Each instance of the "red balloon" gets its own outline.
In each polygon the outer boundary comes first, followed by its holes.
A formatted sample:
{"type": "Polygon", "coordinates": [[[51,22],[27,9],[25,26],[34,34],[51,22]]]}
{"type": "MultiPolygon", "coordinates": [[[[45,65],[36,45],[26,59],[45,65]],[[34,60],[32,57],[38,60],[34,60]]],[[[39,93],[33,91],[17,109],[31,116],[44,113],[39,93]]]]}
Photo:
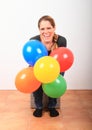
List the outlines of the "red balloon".
{"type": "Polygon", "coordinates": [[[20,71],[17,75],[15,79],[15,84],[17,89],[22,92],[25,93],[29,93],[33,92],[39,88],[41,84],[41,82],[37,80],[35,76],[34,75],[33,71],[33,67],[29,67],[27,68],[26,68],[20,71]]]}
{"type": "Polygon", "coordinates": [[[54,57],[59,63],[60,67],[60,72],[64,72],[69,69],[72,65],[74,61],[74,57],[72,51],[69,49],[65,47],[60,47],[56,49],[51,52],[50,56],[54,57]]]}

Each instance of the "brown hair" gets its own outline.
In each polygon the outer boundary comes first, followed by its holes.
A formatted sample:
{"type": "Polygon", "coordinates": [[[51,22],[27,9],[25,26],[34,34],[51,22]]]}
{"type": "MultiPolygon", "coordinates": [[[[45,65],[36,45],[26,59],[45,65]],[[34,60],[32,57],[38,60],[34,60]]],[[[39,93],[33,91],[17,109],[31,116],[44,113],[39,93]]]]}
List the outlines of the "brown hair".
{"type": "Polygon", "coordinates": [[[46,15],[44,16],[43,16],[39,19],[38,24],[38,28],[40,28],[40,25],[41,21],[45,20],[43,21],[49,21],[54,28],[55,26],[55,22],[53,18],[47,15],[46,15]]]}
{"type": "MultiPolygon", "coordinates": [[[[38,22],[38,28],[40,28],[40,25],[41,21],[45,20],[43,21],[49,21],[53,28],[55,27],[55,22],[53,18],[47,15],[45,15],[41,17],[38,22]]],[[[54,33],[53,42],[57,42],[58,36],[59,35],[55,34],[54,33]]]]}

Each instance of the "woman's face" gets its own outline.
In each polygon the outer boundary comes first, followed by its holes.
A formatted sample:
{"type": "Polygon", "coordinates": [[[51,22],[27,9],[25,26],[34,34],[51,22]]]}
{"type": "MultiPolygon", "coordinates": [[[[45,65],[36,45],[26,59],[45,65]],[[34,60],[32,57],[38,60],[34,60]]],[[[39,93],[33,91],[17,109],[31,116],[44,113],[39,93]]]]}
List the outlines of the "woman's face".
{"type": "Polygon", "coordinates": [[[53,27],[49,21],[44,21],[44,20],[40,22],[40,27],[39,28],[41,39],[44,43],[47,43],[52,42],[55,31],[55,27],[53,27]]]}

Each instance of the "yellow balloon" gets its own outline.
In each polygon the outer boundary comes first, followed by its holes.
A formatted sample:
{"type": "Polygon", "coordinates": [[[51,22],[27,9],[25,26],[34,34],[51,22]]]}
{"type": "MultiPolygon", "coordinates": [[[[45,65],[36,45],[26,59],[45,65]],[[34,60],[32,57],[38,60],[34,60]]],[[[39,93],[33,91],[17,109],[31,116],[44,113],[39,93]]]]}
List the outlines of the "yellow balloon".
{"type": "Polygon", "coordinates": [[[34,66],[34,74],[37,79],[41,82],[44,83],[48,83],[54,81],[58,76],[60,72],[60,66],[57,60],[54,58],[50,56],[43,56],[43,57],[36,61],[35,65],[34,66]]]}

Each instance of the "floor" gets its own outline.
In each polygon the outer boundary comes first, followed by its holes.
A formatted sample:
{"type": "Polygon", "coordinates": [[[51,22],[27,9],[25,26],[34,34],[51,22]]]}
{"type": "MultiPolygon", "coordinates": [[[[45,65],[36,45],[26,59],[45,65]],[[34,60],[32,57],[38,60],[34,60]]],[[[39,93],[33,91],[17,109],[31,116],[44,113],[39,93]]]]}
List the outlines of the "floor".
{"type": "Polygon", "coordinates": [[[92,130],[92,90],[67,90],[65,94],[61,97],[60,106],[61,106],[59,110],[60,114],[58,117],[50,117],[48,112],[44,112],[43,115],[43,117],[39,118],[34,117],[32,114],[34,110],[30,108],[30,94],[25,94],[15,90],[1,90],[0,93],[0,130],[92,130]]]}

